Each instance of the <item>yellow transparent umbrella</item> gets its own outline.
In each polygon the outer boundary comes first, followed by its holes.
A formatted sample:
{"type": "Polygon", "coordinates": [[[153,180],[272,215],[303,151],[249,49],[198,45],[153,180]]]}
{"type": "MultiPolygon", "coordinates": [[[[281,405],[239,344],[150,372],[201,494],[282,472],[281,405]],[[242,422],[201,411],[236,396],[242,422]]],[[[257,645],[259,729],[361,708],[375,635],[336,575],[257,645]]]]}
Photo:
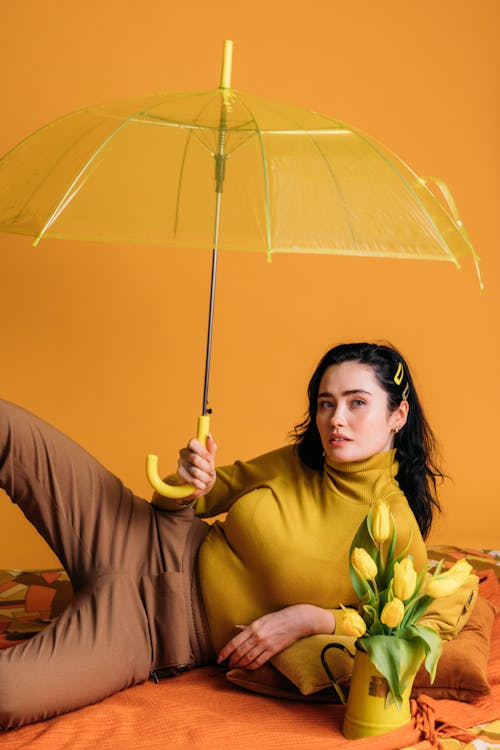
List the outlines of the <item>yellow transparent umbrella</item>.
{"type": "MultiPolygon", "coordinates": [[[[444,182],[435,181],[449,204],[447,211],[428,186],[429,180],[417,176],[405,163],[379,143],[339,121],[311,111],[241,93],[231,88],[232,42],[225,41],[220,87],[212,91],[163,93],[85,108],[48,124],[15,147],[0,160],[0,231],[34,236],[36,245],[43,237],[51,238],[160,244],[166,246],[207,247],[212,243],[213,257],[206,364],[202,413],[198,422],[198,437],[204,441],[208,432],[208,386],[217,254],[218,249],[263,251],[269,260],[274,253],[291,252],[410,258],[450,261],[459,267],[460,257],[472,254],[479,274],[478,259],[458,216],[453,200],[444,182]]],[[[189,495],[191,487],[168,488],[158,477],[156,456],[148,456],[148,478],[158,492],[177,497],[189,495]]]]}

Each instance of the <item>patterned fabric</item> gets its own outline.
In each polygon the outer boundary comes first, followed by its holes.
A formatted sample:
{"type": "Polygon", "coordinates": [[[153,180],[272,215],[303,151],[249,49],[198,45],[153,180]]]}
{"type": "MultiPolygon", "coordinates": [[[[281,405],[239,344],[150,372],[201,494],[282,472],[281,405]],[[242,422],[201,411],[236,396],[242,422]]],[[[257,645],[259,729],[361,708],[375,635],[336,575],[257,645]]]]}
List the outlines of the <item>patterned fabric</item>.
{"type": "Polygon", "coordinates": [[[500,581],[500,550],[485,550],[474,548],[465,548],[450,546],[428,545],[427,550],[430,562],[435,565],[443,558],[445,567],[449,567],[460,559],[465,557],[475,570],[479,574],[482,570],[493,569],[500,581]]]}
{"type": "Polygon", "coordinates": [[[0,648],[6,648],[29,638],[39,632],[60,614],[72,598],[72,588],[67,574],[62,570],[40,571],[26,571],[0,570],[0,648]]]}

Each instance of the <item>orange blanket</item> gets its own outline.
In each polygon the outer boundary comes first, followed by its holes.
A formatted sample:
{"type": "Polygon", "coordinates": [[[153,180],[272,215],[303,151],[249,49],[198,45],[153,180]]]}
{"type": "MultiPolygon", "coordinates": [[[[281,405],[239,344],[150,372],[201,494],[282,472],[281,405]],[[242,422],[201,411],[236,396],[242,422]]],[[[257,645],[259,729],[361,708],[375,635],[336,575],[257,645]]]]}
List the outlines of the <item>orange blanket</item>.
{"type": "MultiPolygon", "coordinates": [[[[389,734],[365,740],[347,741],[340,732],[345,707],[328,704],[297,703],[246,693],[227,683],[219,667],[205,667],[157,684],[150,682],[124,691],[97,704],[63,716],[0,735],[0,750],[16,750],[28,747],[32,750],[75,750],[93,748],[100,750],[165,750],[200,750],[230,748],[234,750],[247,750],[254,747],[264,750],[283,749],[348,750],[397,750],[411,746],[424,750],[436,747],[458,749],[472,737],[460,729],[500,718],[500,618],[496,617],[488,678],[492,687],[492,693],[471,704],[423,698],[418,702],[416,719],[406,727],[389,734]],[[444,737],[455,736],[463,742],[453,740],[450,746],[444,737]]],[[[480,592],[500,607],[500,585],[495,574],[485,575],[480,592]]],[[[488,742],[487,747],[496,747],[495,742],[488,742]]]]}

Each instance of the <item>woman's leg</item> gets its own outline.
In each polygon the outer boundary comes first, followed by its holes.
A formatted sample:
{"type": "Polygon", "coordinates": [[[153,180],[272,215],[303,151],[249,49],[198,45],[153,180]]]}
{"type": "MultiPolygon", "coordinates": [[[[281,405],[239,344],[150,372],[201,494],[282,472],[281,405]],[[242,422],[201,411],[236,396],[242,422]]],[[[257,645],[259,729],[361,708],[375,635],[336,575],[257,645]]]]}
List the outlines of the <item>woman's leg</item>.
{"type": "Polygon", "coordinates": [[[159,514],[149,503],[134,496],[121,482],[74,442],[49,425],[19,407],[0,400],[0,485],[42,534],[68,571],[75,589],[75,600],[57,621],[28,642],[0,653],[0,726],[6,728],[64,712],[90,703],[147,678],[151,668],[201,663],[211,656],[203,615],[192,608],[197,550],[209,528],[199,520],[194,524],[191,508],[174,514],[159,514]]]}
{"type": "Polygon", "coordinates": [[[0,731],[41,720],[94,703],[125,688],[147,679],[150,670],[151,656],[147,617],[139,597],[136,579],[125,575],[112,574],[99,577],[90,588],[79,589],[73,601],[58,619],[31,640],[0,652],[0,731]]]}
{"type": "Polygon", "coordinates": [[[149,503],[136,497],[110,472],[78,445],[56,429],[20,407],[0,400],[0,485],[42,535],[59,558],[77,588],[95,576],[113,571],[156,572],[162,569],[161,550],[157,540],[155,512],[149,503]]]}

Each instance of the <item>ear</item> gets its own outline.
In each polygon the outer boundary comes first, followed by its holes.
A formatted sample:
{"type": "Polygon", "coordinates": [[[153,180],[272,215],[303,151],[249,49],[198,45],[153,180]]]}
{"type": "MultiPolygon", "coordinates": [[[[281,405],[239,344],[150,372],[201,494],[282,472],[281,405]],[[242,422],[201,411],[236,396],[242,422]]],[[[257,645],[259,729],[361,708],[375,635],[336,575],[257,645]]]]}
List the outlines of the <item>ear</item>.
{"type": "Polygon", "coordinates": [[[408,417],[409,407],[408,401],[404,400],[400,402],[400,404],[391,414],[390,418],[391,428],[397,428],[398,431],[405,425],[408,417]]]}

